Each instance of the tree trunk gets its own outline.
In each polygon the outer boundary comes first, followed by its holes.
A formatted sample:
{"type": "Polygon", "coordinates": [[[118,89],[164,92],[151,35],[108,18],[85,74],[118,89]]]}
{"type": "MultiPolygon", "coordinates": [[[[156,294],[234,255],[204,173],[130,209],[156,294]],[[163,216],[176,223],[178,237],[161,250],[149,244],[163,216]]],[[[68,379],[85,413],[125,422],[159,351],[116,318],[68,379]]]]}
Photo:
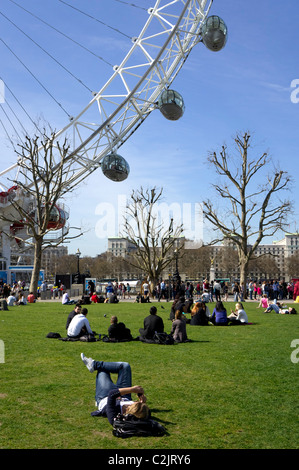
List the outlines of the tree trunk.
{"type": "Polygon", "coordinates": [[[247,297],[247,292],[246,288],[248,272],[248,260],[246,260],[240,259],[240,289],[243,283],[244,289],[244,299],[248,298],[247,297]]]}
{"type": "Polygon", "coordinates": [[[34,295],[37,296],[38,289],[38,285],[39,277],[41,266],[42,248],[43,240],[44,239],[40,238],[36,240],[34,247],[34,261],[32,274],[30,286],[30,292],[33,292],[34,295]]]}

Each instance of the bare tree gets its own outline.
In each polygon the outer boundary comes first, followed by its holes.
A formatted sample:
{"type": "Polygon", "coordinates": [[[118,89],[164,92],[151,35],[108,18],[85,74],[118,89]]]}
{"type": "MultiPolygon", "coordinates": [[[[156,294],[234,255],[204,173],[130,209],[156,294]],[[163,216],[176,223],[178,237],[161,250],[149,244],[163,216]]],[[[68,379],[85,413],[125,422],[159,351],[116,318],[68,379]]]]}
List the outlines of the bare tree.
{"type": "Polygon", "coordinates": [[[201,280],[208,276],[210,271],[211,261],[211,247],[202,245],[200,248],[192,249],[184,249],[182,257],[180,264],[180,270],[184,273],[190,278],[201,280]]]}
{"type": "Polygon", "coordinates": [[[211,243],[216,243],[224,239],[233,241],[237,248],[240,270],[240,282],[246,284],[249,262],[262,239],[266,236],[272,236],[279,230],[284,229],[287,218],[291,210],[291,204],[289,200],[280,200],[279,196],[283,190],[289,189],[290,179],[286,172],[272,168],[267,176],[262,172],[260,180],[254,181],[261,169],[265,169],[270,161],[267,152],[250,161],[248,153],[251,136],[247,133],[237,134],[234,140],[238,151],[235,167],[231,157],[224,145],[219,153],[213,152],[209,155],[208,160],[223,179],[223,183],[213,184],[217,194],[229,205],[225,207],[221,217],[210,200],[203,201],[203,214],[213,227],[220,235],[211,243]],[[264,181],[264,183],[257,182],[264,181]]]}
{"type": "Polygon", "coordinates": [[[287,271],[289,278],[298,278],[299,276],[299,250],[297,250],[296,252],[289,257],[287,258],[286,263],[287,271]]]}
{"type": "Polygon", "coordinates": [[[159,222],[156,210],[156,206],[162,195],[163,189],[154,188],[145,190],[141,187],[139,190],[133,191],[127,206],[124,224],[123,235],[128,241],[134,245],[135,249],[132,253],[131,264],[142,271],[147,277],[150,283],[152,289],[158,281],[163,271],[181,252],[183,245],[179,242],[183,229],[182,224],[174,228],[173,219],[167,221],[159,222]]]}
{"type": "Polygon", "coordinates": [[[0,215],[0,219],[8,224],[9,230],[5,235],[16,240],[20,248],[24,251],[30,246],[34,246],[34,262],[30,290],[36,293],[41,265],[42,250],[50,246],[56,246],[67,239],[74,238],[82,234],[72,237],[68,236],[70,228],[65,224],[68,214],[62,209],[63,205],[59,201],[69,190],[66,183],[67,179],[66,161],[68,160],[69,146],[66,139],[61,146],[53,133],[48,137],[45,132],[42,137],[36,136],[32,138],[26,137],[24,143],[19,146],[21,150],[17,152],[19,157],[18,163],[19,171],[17,178],[13,181],[14,189],[11,193],[9,208],[0,215]],[[63,229],[63,235],[59,238],[46,240],[50,231],[63,229]]]}

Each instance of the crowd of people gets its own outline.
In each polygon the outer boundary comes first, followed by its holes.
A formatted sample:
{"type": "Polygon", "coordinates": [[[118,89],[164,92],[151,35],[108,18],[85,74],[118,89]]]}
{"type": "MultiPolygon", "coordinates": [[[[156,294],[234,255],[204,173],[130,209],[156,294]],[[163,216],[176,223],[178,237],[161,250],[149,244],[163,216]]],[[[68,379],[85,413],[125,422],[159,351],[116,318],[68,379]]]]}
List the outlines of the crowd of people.
{"type": "MultiPolygon", "coordinates": [[[[299,293],[299,281],[290,280],[289,282],[276,280],[277,279],[258,281],[249,279],[246,284],[235,281],[231,285],[226,281],[218,280],[210,281],[206,279],[201,282],[194,283],[190,281],[180,283],[180,292],[183,292],[184,296],[188,299],[203,297],[211,302],[216,302],[221,300],[227,302],[232,296],[235,302],[244,302],[246,299],[260,301],[263,295],[272,300],[295,300],[299,293]]],[[[173,300],[176,296],[177,292],[177,288],[176,284],[169,281],[162,281],[155,286],[152,297],[158,301],[162,299],[169,300],[173,300]]]]}
{"type": "MultiPolygon", "coordinates": [[[[169,320],[171,321],[170,332],[166,334],[164,321],[158,313],[156,305],[152,305],[149,310],[149,314],[143,319],[143,324],[139,329],[139,336],[135,339],[144,342],[157,342],[157,335],[166,335],[171,338],[175,342],[181,343],[189,341],[187,334],[187,323],[192,326],[199,325],[217,325],[215,326],[249,324],[247,315],[244,309],[243,304],[239,302],[235,304],[235,309],[228,314],[221,300],[217,302],[212,312],[210,312],[208,304],[200,300],[193,302],[193,299],[188,299],[179,293],[171,306],[169,320]]],[[[92,329],[87,318],[88,310],[79,301],[75,306],[68,316],[66,326],[67,336],[71,338],[79,338],[87,335],[94,336],[98,335],[92,329]]],[[[119,321],[116,315],[112,315],[107,333],[107,340],[118,341],[128,341],[133,340],[131,331],[124,323],[119,321]]]]}
{"type": "Polygon", "coordinates": [[[5,308],[8,307],[25,305],[28,303],[33,303],[37,300],[32,292],[27,293],[24,289],[25,287],[25,283],[21,281],[12,283],[11,285],[0,280],[0,298],[5,300],[5,308]]]}

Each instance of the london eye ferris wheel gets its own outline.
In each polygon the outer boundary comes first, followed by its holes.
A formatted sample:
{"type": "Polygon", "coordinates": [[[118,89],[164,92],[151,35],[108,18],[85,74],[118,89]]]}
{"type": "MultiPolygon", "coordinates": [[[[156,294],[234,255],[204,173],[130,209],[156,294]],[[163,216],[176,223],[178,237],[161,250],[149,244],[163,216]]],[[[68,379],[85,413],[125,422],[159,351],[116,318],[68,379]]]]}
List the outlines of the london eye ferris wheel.
{"type": "MultiPolygon", "coordinates": [[[[98,88],[88,90],[91,97],[82,108],[73,115],[66,112],[65,124],[55,133],[55,139],[59,140],[67,137],[70,144],[70,151],[67,159],[68,177],[63,183],[70,189],[81,182],[88,175],[100,168],[105,176],[115,181],[121,181],[128,177],[130,170],[129,164],[120,154],[120,149],[130,137],[153,111],[158,110],[169,120],[178,120],[184,112],[183,90],[175,91],[172,85],[177,75],[183,67],[191,51],[197,44],[202,43],[212,51],[219,51],[225,46],[227,39],[227,27],[223,20],[210,12],[214,0],[161,0],[142,2],[142,5],[118,0],[115,0],[115,13],[120,6],[141,9],[144,16],[144,22],[137,36],[127,34],[127,40],[130,45],[129,50],[118,64],[109,63],[111,73],[104,84],[99,83],[98,88]]],[[[0,171],[0,209],[5,212],[10,204],[12,187],[10,182],[18,179],[19,160],[0,171]]],[[[37,23],[41,23],[84,48],[75,36],[71,37],[59,30],[43,16],[43,8],[39,8],[39,14],[26,8],[26,2],[8,1],[17,9],[21,9],[28,15],[35,18],[37,23]]],[[[26,32],[25,25],[20,25],[1,8],[0,13],[3,20],[18,30],[19,35],[24,37],[45,52],[51,59],[56,60],[44,45],[40,44],[26,32]]],[[[10,116],[9,102],[2,98],[1,110],[4,114],[0,119],[0,124],[8,139],[17,132],[10,116]]],[[[63,8],[75,10],[74,14],[87,16],[110,27],[107,22],[98,19],[66,1],[58,0],[63,8]]],[[[28,68],[24,59],[19,57],[15,51],[14,45],[4,38],[1,42],[1,46],[11,53],[14,60],[18,61],[24,68],[28,68]]],[[[42,78],[38,78],[28,69],[28,74],[54,99],[51,92],[43,86],[42,78]]],[[[4,78],[0,77],[3,89],[13,92],[4,78]]],[[[55,100],[58,106],[64,111],[62,104],[55,100]]],[[[52,128],[56,128],[56,123],[50,122],[52,128]]],[[[41,75],[49,73],[43,69],[41,75]]],[[[21,107],[20,100],[16,98],[21,107]]]]}

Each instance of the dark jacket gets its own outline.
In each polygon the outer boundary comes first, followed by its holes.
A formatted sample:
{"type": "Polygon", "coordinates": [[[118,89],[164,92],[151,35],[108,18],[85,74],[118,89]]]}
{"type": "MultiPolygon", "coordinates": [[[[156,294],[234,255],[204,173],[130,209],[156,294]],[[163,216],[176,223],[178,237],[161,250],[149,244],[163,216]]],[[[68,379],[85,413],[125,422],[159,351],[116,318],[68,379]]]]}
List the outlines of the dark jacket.
{"type": "Polygon", "coordinates": [[[126,328],[124,323],[120,322],[119,323],[111,325],[108,330],[108,334],[110,339],[113,339],[117,341],[121,341],[127,339],[127,340],[132,339],[132,335],[131,334],[130,329],[126,328]]]}
{"type": "Polygon", "coordinates": [[[121,409],[120,406],[120,401],[116,399],[120,397],[119,389],[117,388],[109,391],[108,396],[107,404],[105,408],[105,412],[107,417],[110,424],[113,424],[114,418],[119,414],[121,409]]]}
{"type": "Polygon", "coordinates": [[[72,320],[77,313],[77,311],[76,313],[74,309],[68,316],[66,324],[66,330],[67,330],[72,320]]]}
{"type": "Polygon", "coordinates": [[[208,325],[208,319],[204,310],[205,309],[200,308],[198,312],[192,316],[191,317],[190,325],[208,325]]]}
{"type": "Polygon", "coordinates": [[[152,339],[156,331],[160,333],[164,332],[164,324],[162,318],[155,314],[151,314],[145,318],[144,321],[144,328],[139,330],[141,336],[147,339],[152,339]]]}

